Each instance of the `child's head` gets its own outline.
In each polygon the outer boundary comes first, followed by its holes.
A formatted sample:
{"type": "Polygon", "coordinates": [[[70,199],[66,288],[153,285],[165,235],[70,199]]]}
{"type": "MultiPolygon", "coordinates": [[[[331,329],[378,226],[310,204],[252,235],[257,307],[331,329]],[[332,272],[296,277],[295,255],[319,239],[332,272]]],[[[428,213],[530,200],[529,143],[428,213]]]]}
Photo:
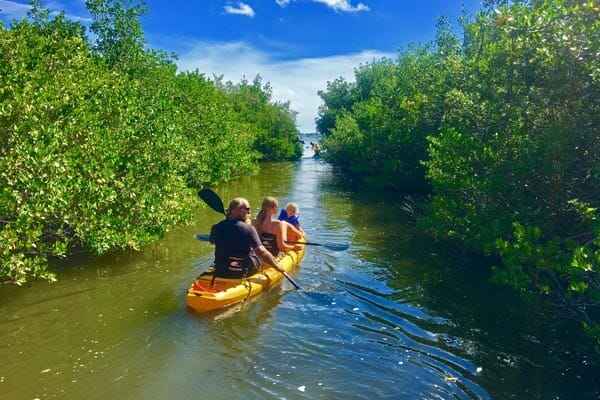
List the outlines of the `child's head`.
{"type": "Polygon", "coordinates": [[[295,203],[288,203],[286,206],[286,212],[288,216],[289,217],[293,216],[297,214],[298,214],[299,209],[297,204],[295,203]]]}

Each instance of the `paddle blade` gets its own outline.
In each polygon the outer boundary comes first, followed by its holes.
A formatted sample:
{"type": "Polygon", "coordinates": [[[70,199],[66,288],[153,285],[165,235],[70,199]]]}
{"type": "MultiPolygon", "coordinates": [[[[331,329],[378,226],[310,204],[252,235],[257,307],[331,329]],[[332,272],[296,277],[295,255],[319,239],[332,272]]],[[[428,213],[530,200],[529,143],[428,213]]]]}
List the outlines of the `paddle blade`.
{"type": "Polygon", "coordinates": [[[199,191],[198,196],[211,208],[217,212],[225,215],[225,211],[223,203],[221,199],[215,192],[210,189],[206,188],[199,191]]]}
{"type": "Polygon", "coordinates": [[[206,234],[196,234],[195,237],[197,240],[204,241],[210,241],[210,235],[206,234]]]}
{"type": "Polygon", "coordinates": [[[347,244],[326,243],[325,243],[323,243],[322,246],[330,250],[335,251],[343,251],[347,250],[350,246],[347,244]]]}

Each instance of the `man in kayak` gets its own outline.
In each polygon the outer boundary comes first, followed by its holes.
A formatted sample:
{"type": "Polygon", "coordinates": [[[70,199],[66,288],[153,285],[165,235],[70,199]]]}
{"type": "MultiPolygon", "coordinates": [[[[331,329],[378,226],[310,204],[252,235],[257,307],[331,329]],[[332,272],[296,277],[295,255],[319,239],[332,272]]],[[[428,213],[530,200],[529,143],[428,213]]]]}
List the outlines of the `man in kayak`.
{"type": "Polygon", "coordinates": [[[251,225],[245,222],[250,212],[250,206],[248,200],[243,198],[234,198],[226,211],[227,218],[211,227],[210,242],[215,245],[215,276],[230,278],[241,278],[258,272],[262,261],[283,273],[284,270],[273,256],[263,245],[255,228],[251,225]]]}

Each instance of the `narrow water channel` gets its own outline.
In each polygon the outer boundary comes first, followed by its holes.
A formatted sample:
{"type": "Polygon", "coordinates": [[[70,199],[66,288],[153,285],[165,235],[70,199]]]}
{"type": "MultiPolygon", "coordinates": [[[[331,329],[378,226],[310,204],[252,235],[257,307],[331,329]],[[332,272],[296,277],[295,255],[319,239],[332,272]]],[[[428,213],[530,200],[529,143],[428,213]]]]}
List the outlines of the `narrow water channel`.
{"type": "Polygon", "coordinates": [[[600,397],[600,371],[597,355],[573,323],[549,324],[549,311],[524,304],[508,290],[488,284],[487,270],[480,260],[460,254],[419,234],[410,212],[411,200],[389,194],[350,189],[330,166],[308,153],[297,163],[263,164],[260,174],[214,188],[225,201],[236,196],[248,197],[255,213],[264,195],[277,196],[281,206],[292,200],[300,204],[300,221],[312,242],[350,243],[351,247],[342,253],[311,245],[300,267],[291,274],[303,289],[295,290],[285,281],[253,300],[223,311],[201,316],[186,309],[184,293],[193,278],[211,263],[213,247],[192,237],[196,233],[205,233],[222,217],[206,207],[199,209],[196,224],[175,229],[162,240],[137,252],[125,252],[99,258],[82,257],[54,267],[60,273],[57,284],[35,282],[25,287],[0,286],[0,399],[12,399],[349,399],[595,399],[600,397]]]}

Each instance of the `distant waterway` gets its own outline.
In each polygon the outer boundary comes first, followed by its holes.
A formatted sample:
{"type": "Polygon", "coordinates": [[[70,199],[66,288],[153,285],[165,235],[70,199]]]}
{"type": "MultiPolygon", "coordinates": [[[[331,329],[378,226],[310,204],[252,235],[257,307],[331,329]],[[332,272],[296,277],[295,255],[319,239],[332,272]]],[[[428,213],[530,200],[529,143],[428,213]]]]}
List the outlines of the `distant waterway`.
{"type": "Polygon", "coordinates": [[[297,291],[285,280],[254,300],[209,315],[199,315],[185,308],[185,292],[190,283],[212,260],[213,246],[193,239],[194,233],[206,233],[222,216],[205,207],[199,209],[195,225],[175,228],[162,240],[139,251],[121,252],[98,258],[82,256],[53,267],[59,274],[58,283],[33,282],[24,287],[0,286],[0,399],[39,399],[214,399],[600,399],[599,358],[574,322],[557,323],[549,309],[525,304],[509,290],[490,284],[485,261],[459,253],[419,233],[410,211],[412,200],[392,194],[351,189],[334,169],[307,150],[301,162],[263,164],[259,175],[221,185],[214,189],[226,201],[239,195],[248,198],[255,214],[264,195],[277,196],[281,206],[292,200],[300,205],[300,221],[312,242],[350,243],[348,251],[334,252],[319,246],[308,246],[304,261],[291,275],[303,289],[297,291]]]}

